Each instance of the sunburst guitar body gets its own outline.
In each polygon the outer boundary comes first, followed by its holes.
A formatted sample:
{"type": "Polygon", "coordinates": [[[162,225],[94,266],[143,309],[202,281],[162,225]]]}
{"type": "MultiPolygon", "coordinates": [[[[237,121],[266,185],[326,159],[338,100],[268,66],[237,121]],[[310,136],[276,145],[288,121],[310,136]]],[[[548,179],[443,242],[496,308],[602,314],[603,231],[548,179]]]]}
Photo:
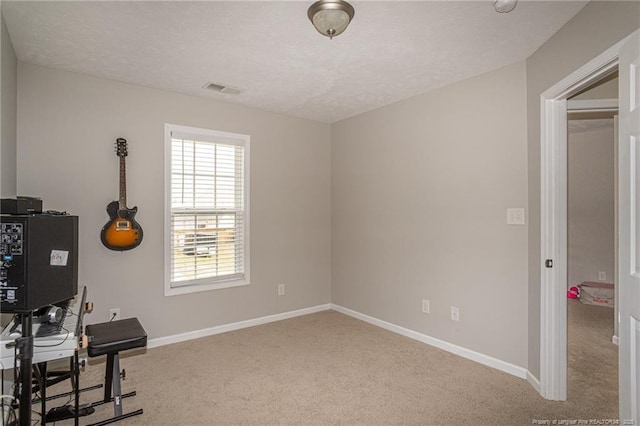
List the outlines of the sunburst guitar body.
{"type": "Polygon", "coordinates": [[[118,201],[112,201],[107,207],[107,211],[111,220],[102,228],[101,237],[101,241],[108,249],[121,251],[132,249],[140,245],[143,237],[143,232],[142,228],[135,219],[135,215],[137,211],[137,207],[130,209],[119,209],[119,205],[118,201]]]}
{"type": "Polygon", "coordinates": [[[130,208],[126,207],[126,181],[125,158],[128,155],[127,150],[126,140],[122,138],[118,138],[116,142],[116,152],[120,160],[120,197],[118,201],[113,201],[107,205],[107,210],[110,220],[103,227],[100,235],[103,245],[109,249],[119,251],[129,250],[139,246],[142,241],[143,235],[143,229],[135,219],[137,211],[137,207],[130,208]]]}

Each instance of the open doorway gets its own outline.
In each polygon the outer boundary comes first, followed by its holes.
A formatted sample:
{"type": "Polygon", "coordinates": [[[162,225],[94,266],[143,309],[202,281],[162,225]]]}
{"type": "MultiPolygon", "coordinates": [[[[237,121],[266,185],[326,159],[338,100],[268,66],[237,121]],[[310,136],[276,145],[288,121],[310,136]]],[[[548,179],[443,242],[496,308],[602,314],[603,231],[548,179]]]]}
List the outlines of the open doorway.
{"type": "Polygon", "coordinates": [[[634,424],[640,416],[640,317],[640,208],[640,143],[640,31],[637,30],[581,67],[541,94],[541,257],[543,261],[541,265],[540,354],[540,394],[548,400],[565,400],[567,396],[567,313],[566,292],[567,266],[566,214],[567,188],[567,99],[617,70],[619,75],[618,166],[617,264],[618,342],[619,418],[634,424]]]}
{"type": "Polygon", "coordinates": [[[544,398],[552,400],[566,400],[567,396],[567,144],[567,100],[616,72],[618,68],[621,49],[626,41],[622,40],[541,94],[541,253],[542,262],[541,266],[540,357],[540,393],[544,398]]]}
{"type": "Polygon", "coordinates": [[[618,408],[618,356],[616,342],[615,290],[616,253],[617,179],[617,149],[618,73],[614,72],[570,98],[567,103],[567,334],[567,393],[569,398],[577,398],[602,413],[610,413],[614,418],[618,408]]]}

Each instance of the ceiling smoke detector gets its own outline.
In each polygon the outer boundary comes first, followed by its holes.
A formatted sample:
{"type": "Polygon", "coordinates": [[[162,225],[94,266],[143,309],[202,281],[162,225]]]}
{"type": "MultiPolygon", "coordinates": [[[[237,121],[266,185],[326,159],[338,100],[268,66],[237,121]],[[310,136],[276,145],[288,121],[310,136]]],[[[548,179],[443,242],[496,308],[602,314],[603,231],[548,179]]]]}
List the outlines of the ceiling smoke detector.
{"type": "Polygon", "coordinates": [[[233,86],[225,85],[217,83],[207,82],[202,88],[215,92],[230,95],[236,95],[241,93],[243,90],[233,86]]]}

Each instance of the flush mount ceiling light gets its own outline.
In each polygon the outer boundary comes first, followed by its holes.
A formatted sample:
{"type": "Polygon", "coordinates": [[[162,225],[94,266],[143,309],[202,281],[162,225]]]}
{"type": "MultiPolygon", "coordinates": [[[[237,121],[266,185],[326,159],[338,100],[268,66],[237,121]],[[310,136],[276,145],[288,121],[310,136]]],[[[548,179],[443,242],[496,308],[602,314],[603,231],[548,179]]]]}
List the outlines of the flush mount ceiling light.
{"type": "Polygon", "coordinates": [[[308,10],[308,16],[311,21],[318,32],[327,37],[332,38],[344,32],[347,27],[354,16],[355,10],[350,4],[343,0],[319,0],[310,6],[308,10]]]}
{"type": "Polygon", "coordinates": [[[494,0],[494,7],[497,12],[502,13],[506,13],[510,12],[515,8],[517,4],[517,0],[494,0]]]}

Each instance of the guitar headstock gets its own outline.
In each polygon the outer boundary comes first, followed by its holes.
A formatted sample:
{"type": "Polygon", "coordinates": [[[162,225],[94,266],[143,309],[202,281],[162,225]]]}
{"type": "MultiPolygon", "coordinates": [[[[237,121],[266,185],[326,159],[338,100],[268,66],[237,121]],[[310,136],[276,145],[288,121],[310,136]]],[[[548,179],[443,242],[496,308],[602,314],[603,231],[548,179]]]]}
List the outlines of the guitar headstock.
{"type": "Polygon", "coordinates": [[[127,148],[127,143],[126,139],[122,138],[117,138],[116,143],[116,153],[118,157],[125,157],[128,155],[127,148]]]}

